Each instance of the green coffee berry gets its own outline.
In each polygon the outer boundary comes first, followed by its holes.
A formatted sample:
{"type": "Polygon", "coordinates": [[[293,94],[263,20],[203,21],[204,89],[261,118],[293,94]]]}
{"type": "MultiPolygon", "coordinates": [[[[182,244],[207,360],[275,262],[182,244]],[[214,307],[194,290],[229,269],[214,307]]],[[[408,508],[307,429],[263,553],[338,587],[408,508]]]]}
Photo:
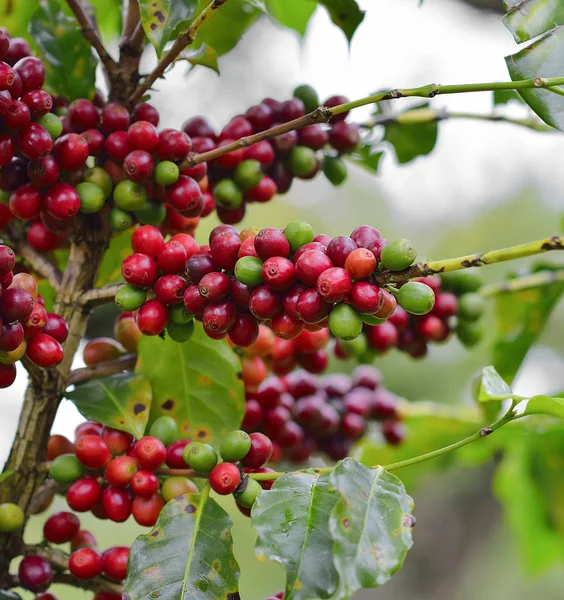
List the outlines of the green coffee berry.
{"type": "Polygon", "coordinates": [[[165,186],[174,184],[178,179],[180,174],[178,166],[171,161],[161,161],[156,165],[154,173],[154,180],[158,185],[165,186]]]}
{"type": "Polygon", "coordinates": [[[2,503],[0,506],[0,533],[9,533],[21,529],[23,526],[25,518],[22,510],[18,505],[11,503],[2,503]]]}
{"type": "Polygon", "coordinates": [[[194,319],[194,315],[188,312],[183,304],[177,304],[169,307],[169,324],[174,323],[180,325],[184,325],[188,323],[194,319]]]}
{"type": "Polygon", "coordinates": [[[84,213],[95,213],[101,210],[105,203],[105,193],[99,186],[93,183],[83,182],[76,185],[76,190],[80,198],[80,210],[84,213]]]}
{"type": "Polygon", "coordinates": [[[412,243],[406,239],[400,238],[392,241],[385,245],[381,252],[380,263],[381,267],[394,271],[400,271],[410,266],[416,258],[416,250],[412,243]]]}
{"type": "Polygon", "coordinates": [[[111,193],[113,188],[113,184],[112,180],[110,176],[106,170],[100,167],[94,167],[87,170],[83,178],[85,182],[94,184],[101,188],[104,192],[106,199],[111,193]]]}
{"type": "Polygon", "coordinates": [[[162,203],[157,201],[147,200],[141,208],[134,211],[135,215],[141,224],[146,225],[151,225],[156,226],[162,224],[166,218],[167,213],[166,206],[162,203]]]}
{"type": "Polygon", "coordinates": [[[345,161],[339,157],[332,157],[325,155],[323,162],[323,172],[326,177],[333,186],[339,186],[346,180],[348,171],[345,161]]]}
{"type": "Polygon", "coordinates": [[[240,187],[231,179],[221,179],[215,186],[213,190],[213,196],[217,204],[223,208],[234,209],[240,207],[243,202],[243,194],[240,187]]]}
{"type": "Polygon", "coordinates": [[[451,291],[460,294],[471,292],[475,292],[480,289],[482,284],[480,276],[475,271],[464,269],[465,270],[446,272],[440,274],[443,286],[442,286],[445,291],[451,291]]]}
{"type": "Polygon", "coordinates": [[[236,462],[243,459],[247,454],[251,447],[251,438],[245,431],[239,430],[235,430],[226,435],[220,446],[220,454],[223,460],[227,462],[236,462]]]}
{"type": "Polygon", "coordinates": [[[238,281],[246,285],[255,286],[262,284],[262,265],[263,263],[258,257],[246,256],[238,260],[235,266],[235,276],[238,281]]]}
{"type": "Polygon", "coordinates": [[[473,347],[481,341],[483,333],[482,328],[480,323],[474,323],[463,320],[459,320],[456,327],[455,332],[461,343],[467,347],[473,347]]]}
{"type": "Polygon", "coordinates": [[[49,471],[50,476],[58,483],[72,483],[81,477],[84,473],[84,468],[82,464],[74,454],[65,454],[55,458],[51,464],[49,471]]]}
{"type": "Polygon", "coordinates": [[[474,293],[466,293],[459,297],[458,304],[458,318],[469,321],[475,321],[483,314],[486,304],[485,299],[480,294],[474,293]]]}
{"type": "Polygon", "coordinates": [[[143,208],[147,199],[147,191],[143,185],[129,180],[125,180],[118,183],[114,190],[113,196],[115,205],[125,211],[134,211],[143,208]]]}
{"type": "Polygon", "coordinates": [[[147,295],[147,291],[130,285],[131,284],[126,284],[118,290],[115,296],[115,302],[119,309],[125,312],[129,312],[137,310],[143,305],[146,300],[147,295]]]}
{"type": "Polygon", "coordinates": [[[317,157],[314,150],[305,146],[297,146],[292,149],[288,158],[288,165],[293,175],[297,177],[306,177],[311,174],[317,168],[317,157]]]}
{"type": "Polygon", "coordinates": [[[52,113],[47,113],[39,118],[37,122],[47,131],[53,140],[57,139],[61,134],[63,130],[63,124],[61,119],[56,115],[52,113]]]}
{"type": "Polygon", "coordinates": [[[339,339],[347,341],[353,340],[361,334],[363,327],[363,323],[358,312],[351,306],[343,302],[334,306],[329,316],[329,327],[332,334],[339,339]]]}
{"type": "Polygon", "coordinates": [[[401,307],[411,314],[422,315],[426,314],[432,310],[435,300],[435,296],[433,290],[428,286],[422,283],[410,281],[405,284],[400,288],[396,298],[401,307]]]}
{"type": "Polygon", "coordinates": [[[309,113],[318,108],[319,104],[319,99],[318,95],[316,91],[313,87],[304,84],[296,87],[293,93],[293,97],[300,99],[304,105],[305,111],[309,113]]]}
{"type": "Polygon", "coordinates": [[[288,224],[284,230],[284,234],[290,244],[291,250],[292,252],[296,252],[302,246],[313,241],[314,235],[313,228],[308,223],[300,221],[293,221],[288,224]]]}
{"type": "Polygon", "coordinates": [[[216,465],[218,461],[218,458],[216,453],[212,446],[198,442],[192,442],[183,450],[183,457],[186,463],[195,471],[199,473],[206,474],[210,472],[216,465]]]}
{"type": "Polygon", "coordinates": [[[243,480],[238,491],[236,492],[235,497],[236,502],[240,505],[247,508],[252,508],[258,496],[260,495],[262,488],[258,481],[245,477],[243,480]]]}
{"type": "Polygon", "coordinates": [[[351,357],[357,357],[361,355],[366,351],[368,344],[366,336],[360,335],[352,340],[345,341],[341,340],[340,346],[345,354],[351,357]]]}
{"type": "Polygon", "coordinates": [[[161,416],[154,421],[150,429],[150,435],[159,439],[163,444],[168,445],[177,439],[179,435],[179,430],[178,425],[172,417],[168,416],[161,416]]]}
{"type": "Polygon", "coordinates": [[[243,160],[236,168],[233,174],[233,178],[238,187],[245,191],[255,187],[261,180],[263,176],[262,166],[260,162],[256,160],[243,160]]]}
{"type": "Polygon", "coordinates": [[[195,330],[195,325],[193,320],[183,324],[174,323],[169,321],[166,330],[168,334],[172,340],[178,343],[183,343],[187,341],[192,337],[195,330]]]}

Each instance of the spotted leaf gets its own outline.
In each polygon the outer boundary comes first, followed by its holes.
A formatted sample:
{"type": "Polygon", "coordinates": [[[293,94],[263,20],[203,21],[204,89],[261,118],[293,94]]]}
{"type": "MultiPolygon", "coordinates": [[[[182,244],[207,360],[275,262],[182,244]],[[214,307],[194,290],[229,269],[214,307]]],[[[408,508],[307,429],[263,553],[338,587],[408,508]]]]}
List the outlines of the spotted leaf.
{"type": "Polygon", "coordinates": [[[338,463],[331,474],[330,481],[341,497],[331,513],[329,528],[334,541],[333,550],[334,563],[340,578],[339,598],[351,598],[358,589],[377,587],[387,582],[394,573],[399,570],[412,543],[411,530],[415,521],[412,515],[413,504],[400,480],[382,468],[370,469],[349,458],[338,463]]]}
{"type": "Polygon", "coordinates": [[[182,495],[169,502],[162,511],[155,527],[147,534],[139,536],[131,547],[123,598],[129,600],[238,600],[239,567],[233,554],[233,542],[231,534],[232,521],[229,516],[209,495],[209,485],[206,485],[200,494],[188,494],[182,495]]]}
{"type": "Polygon", "coordinates": [[[79,411],[85,418],[99,422],[110,427],[129,432],[138,439],[143,436],[149,417],[152,400],[152,391],[148,378],[141,374],[125,373],[120,373],[101,378],[92,380],[77,386],[71,391],[66,392],[65,397],[73,402],[79,411]]]}
{"type": "Polygon", "coordinates": [[[277,480],[270,491],[260,495],[252,510],[252,524],[258,535],[255,551],[260,561],[270,559],[282,564],[286,572],[286,581],[285,600],[308,600],[314,598],[329,598],[336,592],[338,577],[333,561],[331,536],[329,530],[329,519],[331,511],[340,497],[331,488],[328,475],[321,475],[311,472],[285,474],[277,480]]]}
{"type": "Polygon", "coordinates": [[[243,417],[245,404],[243,384],[240,375],[241,366],[238,358],[226,342],[213,340],[206,336],[199,323],[190,341],[182,344],[166,338],[143,336],[140,343],[137,371],[146,375],[151,383],[154,397],[150,418],[150,422],[162,415],[172,416],[178,423],[183,435],[217,446],[228,432],[239,427],[243,417]]]}

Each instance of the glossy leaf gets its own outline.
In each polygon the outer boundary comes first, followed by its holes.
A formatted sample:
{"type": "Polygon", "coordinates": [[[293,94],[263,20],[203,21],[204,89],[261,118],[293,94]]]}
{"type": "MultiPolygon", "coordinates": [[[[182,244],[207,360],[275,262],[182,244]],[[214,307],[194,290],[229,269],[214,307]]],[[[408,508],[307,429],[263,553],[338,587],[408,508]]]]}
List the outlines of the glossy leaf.
{"type": "Polygon", "coordinates": [[[553,416],[564,420],[564,398],[552,397],[544,395],[532,396],[528,401],[523,414],[529,415],[533,415],[537,414],[553,416]]]}
{"type": "Polygon", "coordinates": [[[143,436],[149,417],[152,400],[152,393],[150,384],[147,378],[142,374],[120,373],[92,380],[75,387],[73,391],[65,392],[65,397],[73,402],[81,414],[87,419],[96,421],[108,426],[128,432],[138,439],[143,436]]]}
{"type": "Polygon", "coordinates": [[[73,17],[64,14],[58,0],[46,0],[35,12],[29,24],[29,31],[35,42],[40,48],[46,69],[46,82],[50,89],[70,100],[78,98],[92,98],[95,92],[95,80],[97,63],[89,44],[82,35],[73,17]]]}
{"type": "Polygon", "coordinates": [[[564,4],[559,0],[522,0],[507,13],[503,18],[503,22],[505,26],[512,34],[517,43],[527,41],[552,29],[560,25],[564,25],[564,4]]]}
{"type": "Polygon", "coordinates": [[[334,542],[333,548],[334,562],[340,577],[340,598],[351,598],[358,589],[381,586],[390,579],[393,574],[401,568],[412,542],[411,531],[415,521],[412,515],[413,503],[400,480],[380,467],[370,469],[348,457],[337,464],[331,473],[330,481],[342,497],[338,502],[332,512],[329,526],[334,542]]]}
{"type": "Polygon", "coordinates": [[[132,545],[129,557],[127,578],[124,585],[124,600],[147,600],[155,598],[162,600],[234,600],[239,598],[238,591],[239,568],[234,556],[231,532],[232,521],[227,513],[209,495],[209,486],[206,485],[200,494],[188,494],[182,495],[169,502],[162,511],[155,527],[147,534],[139,536],[132,545]]]}
{"type": "Polygon", "coordinates": [[[326,8],[332,20],[344,33],[350,43],[356,30],[364,18],[364,11],[360,10],[355,0],[317,0],[318,3],[326,8]]]}
{"type": "Polygon", "coordinates": [[[193,337],[188,342],[181,344],[166,338],[143,336],[140,342],[137,372],[145,374],[150,380],[154,397],[150,418],[150,422],[163,415],[172,416],[178,423],[183,435],[218,446],[224,436],[230,431],[238,428],[242,420],[245,405],[243,384],[240,375],[241,366],[238,358],[225,341],[212,340],[204,333],[201,325],[197,324],[193,337]]]}
{"type": "Polygon", "coordinates": [[[510,387],[497,372],[494,367],[488,366],[483,369],[478,397],[479,402],[501,401],[510,398],[519,398],[513,394],[510,387]]]}
{"type": "MultiPolygon", "coordinates": [[[[564,27],[558,27],[519,52],[505,58],[511,79],[515,81],[539,77],[543,78],[558,77],[562,76],[562,65],[564,61],[564,27]]],[[[564,130],[564,96],[556,94],[546,89],[532,89],[521,89],[519,93],[532,110],[546,123],[560,130],[564,130]]]]}
{"type": "Polygon", "coordinates": [[[284,599],[289,600],[308,600],[314,598],[329,598],[337,590],[338,576],[333,561],[331,536],[329,530],[329,516],[340,496],[331,489],[328,475],[321,475],[310,472],[303,473],[290,473],[279,478],[274,484],[271,490],[260,495],[252,509],[252,524],[258,535],[255,551],[260,561],[270,559],[282,564],[286,572],[286,587],[284,599]]]}
{"type": "Polygon", "coordinates": [[[506,293],[498,295],[495,301],[496,325],[496,340],[492,349],[493,365],[503,379],[510,383],[517,373],[530,348],[539,336],[564,290],[564,283],[556,282],[549,286],[543,286],[512,293],[506,293]]]}
{"type": "Polygon", "coordinates": [[[195,50],[183,53],[182,58],[185,58],[192,66],[203,66],[212,70],[219,74],[218,59],[216,52],[212,47],[206,44],[203,44],[195,50]]]}
{"type": "Polygon", "coordinates": [[[177,34],[189,24],[196,11],[198,0],[139,0],[142,26],[148,38],[155,48],[158,56],[160,57],[166,45],[169,41],[173,41],[177,34]]]}
{"type": "Polygon", "coordinates": [[[362,143],[359,148],[356,149],[354,153],[350,155],[346,155],[346,158],[350,161],[360,166],[373,173],[377,173],[378,172],[380,160],[384,154],[383,151],[376,149],[376,145],[371,143],[362,143]]]}
{"type": "Polygon", "coordinates": [[[315,2],[311,0],[266,0],[266,6],[269,13],[280,25],[295,30],[302,38],[306,32],[307,26],[317,6],[315,2]]]}
{"type": "Polygon", "coordinates": [[[128,230],[116,235],[112,236],[108,249],[105,253],[100,267],[96,284],[98,288],[107,284],[118,282],[122,280],[121,267],[124,259],[132,253],[131,246],[132,231],[128,230]]]}
{"type": "MultiPolygon", "coordinates": [[[[438,132],[438,126],[436,121],[424,122],[418,122],[413,122],[397,124],[394,123],[386,125],[383,140],[388,142],[393,145],[399,163],[402,164],[409,162],[416,157],[429,154],[434,148],[437,140],[438,132]]],[[[412,108],[411,111],[416,110],[426,110],[428,107],[428,102],[417,107],[412,108]]]]}

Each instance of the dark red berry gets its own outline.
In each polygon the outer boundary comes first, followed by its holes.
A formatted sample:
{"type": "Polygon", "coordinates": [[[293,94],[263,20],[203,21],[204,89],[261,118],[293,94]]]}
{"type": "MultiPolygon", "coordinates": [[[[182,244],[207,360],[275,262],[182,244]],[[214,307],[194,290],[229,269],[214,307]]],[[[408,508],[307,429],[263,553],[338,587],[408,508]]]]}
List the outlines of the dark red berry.
{"type": "Polygon", "coordinates": [[[295,279],[295,271],[294,264],[289,260],[280,256],[274,256],[265,260],[262,266],[262,277],[265,284],[273,290],[278,291],[288,289],[293,283],[295,279]]]}
{"type": "Polygon", "coordinates": [[[169,129],[160,132],[157,150],[157,154],[160,159],[178,162],[185,160],[189,153],[192,145],[190,137],[185,132],[169,129]]]}
{"type": "Polygon", "coordinates": [[[372,314],[379,310],[382,306],[383,302],[383,297],[381,289],[369,282],[358,282],[353,285],[349,295],[349,301],[354,308],[361,313],[372,314]]]}
{"type": "Polygon", "coordinates": [[[304,282],[307,286],[315,287],[318,277],[326,270],[334,266],[333,264],[328,256],[322,252],[317,250],[306,251],[296,262],[296,274],[300,280],[304,282]]]}
{"type": "MultiPolygon", "coordinates": [[[[336,95],[328,98],[323,104],[325,106],[331,108],[343,104],[350,102],[347,97],[340,95],[336,95]]],[[[346,111],[346,112],[333,116],[330,123],[334,123],[345,120],[350,111],[346,111]]]]}
{"type": "Polygon", "coordinates": [[[196,217],[202,214],[203,208],[203,199],[201,190],[196,180],[181,174],[175,184],[166,187],[166,197],[168,202],[178,211],[185,216],[190,217],[196,217]]]}
{"type": "Polygon", "coordinates": [[[131,514],[132,508],[132,499],[130,495],[126,490],[114,487],[108,487],[103,491],[101,499],[102,509],[109,519],[115,522],[123,522],[127,520],[131,514]]]}
{"type": "Polygon", "coordinates": [[[24,130],[30,124],[31,114],[29,107],[21,101],[17,100],[12,100],[7,112],[4,116],[5,125],[10,129],[18,131],[24,130]]]}
{"type": "Polygon", "coordinates": [[[290,253],[290,244],[282,231],[272,228],[265,228],[258,232],[258,233],[255,237],[255,248],[259,257],[263,260],[273,257],[282,257],[287,258],[290,253]]]}
{"type": "Polygon", "coordinates": [[[368,336],[368,340],[371,347],[380,352],[383,352],[397,345],[399,337],[397,330],[393,324],[388,322],[386,322],[380,325],[372,326],[367,328],[368,336]]]}
{"type": "Polygon", "coordinates": [[[93,103],[85,99],[77,99],[70,104],[68,110],[68,116],[74,131],[81,134],[83,131],[96,128],[99,120],[99,111],[93,103]]]}
{"type": "Polygon", "coordinates": [[[42,201],[41,193],[35,188],[29,184],[27,184],[17,188],[10,197],[9,203],[10,209],[17,218],[24,220],[33,220],[40,216],[42,201]]]}
{"type": "Polygon", "coordinates": [[[119,163],[123,162],[130,151],[127,140],[127,135],[125,131],[116,131],[107,136],[104,142],[104,151],[111,159],[119,163]]]}
{"type": "Polygon", "coordinates": [[[246,111],[245,116],[246,120],[250,123],[255,133],[256,132],[263,131],[271,127],[274,119],[272,111],[268,105],[263,103],[251,107],[246,111]]]}
{"type": "Polygon", "coordinates": [[[241,241],[238,235],[229,231],[225,231],[213,237],[210,242],[211,254],[214,261],[221,268],[227,270],[233,270],[238,259],[238,253],[241,246],[241,241]]]}
{"type": "Polygon", "coordinates": [[[234,345],[241,347],[247,347],[252,345],[257,340],[259,332],[258,324],[255,318],[249,314],[242,313],[237,316],[235,321],[228,331],[229,338],[234,345]]]}
{"type": "Polygon", "coordinates": [[[282,312],[281,302],[278,296],[266,285],[261,285],[252,292],[249,302],[249,308],[252,314],[259,320],[267,320],[282,312]]]}
{"type": "Polygon", "coordinates": [[[125,546],[113,547],[105,551],[103,556],[104,562],[104,574],[111,579],[118,581],[124,580],[127,573],[127,566],[130,548],[125,546]]]}
{"type": "Polygon", "coordinates": [[[37,188],[44,188],[56,183],[59,177],[60,170],[57,162],[52,155],[48,155],[38,160],[29,162],[27,168],[27,172],[31,185],[37,188]]]}
{"type": "Polygon", "coordinates": [[[86,435],[76,441],[75,448],[77,458],[87,467],[94,470],[102,468],[110,462],[112,456],[108,447],[105,443],[99,436],[91,435],[86,435]]]}
{"type": "Polygon", "coordinates": [[[136,150],[129,153],[124,160],[124,168],[127,175],[132,181],[141,182],[148,180],[152,176],[154,169],[154,162],[152,157],[148,152],[141,150],[136,150]]]}
{"type": "Polygon", "coordinates": [[[46,540],[51,543],[58,544],[69,542],[76,536],[80,528],[80,521],[75,515],[69,512],[60,511],[55,513],[48,518],[43,527],[43,533],[46,540]]]}
{"type": "Polygon", "coordinates": [[[74,187],[66,183],[59,182],[54,185],[45,193],[44,200],[44,208],[51,216],[57,219],[69,219],[75,216],[78,212],[80,208],[80,198],[74,187]]]}
{"type": "Polygon", "coordinates": [[[147,103],[140,103],[135,106],[133,114],[133,121],[147,121],[156,127],[157,127],[159,123],[160,117],[158,110],[151,105],[147,103]]]}
{"type": "Polygon", "coordinates": [[[21,59],[14,65],[13,69],[20,77],[22,81],[22,91],[23,93],[42,88],[45,81],[45,68],[42,61],[38,58],[32,56],[28,56],[21,59]]]}
{"type": "Polygon", "coordinates": [[[154,526],[165,503],[163,499],[158,493],[149,498],[136,497],[133,502],[132,511],[135,521],[142,526],[150,527],[154,526]]]}
{"type": "Polygon", "coordinates": [[[130,150],[144,150],[148,152],[152,152],[157,148],[159,141],[159,135],[155,126],[147,121],[137,121],[130,126],[127,131],[127,142],[130,150]]]}
{"type": "Polygon", "coordinates": [[[155,284],[159,274],[159,268],[153,259],[144,254],[136,253],[126,258],[122,264],[122,274],[127,283],[139,288],[151,288],[155,284]]]}
{"type": "Polygon", "coordinates": [[[382,432],[387,442],[393,445],[398,445],[402,442],[406,435],[405,426],[401,422],[397,421],[388,421],[383,424],[382,428],[382,432]]]}
{"type": "MultiPolygon", "coordinates": [[[[153,472],[145,470],[139,470],[134,475],[130,483],[133,493],[137,496],[149,498],[158,492],[160,485],[158,478],[153,472]]],[[[167,460],[167,464],[172,468],[187,468],[186,462],[179,466],[172,466],[167,460]]]]}
{"type": "Polygon", "coordinates": [[[53,153],[61,169],[68,171],[76,171],[84,166],[89,155],[89,149],[88,142],[80,135],[73,133],[69,133],[57,139],[54,145],[53,153]]]}
{"type": "Polygon", "coordinates": [[[50,563],[44,559],[38,556],[27,556],[22,559],[18,569],[19,582],[22,587],[36,593],[44,591],[49,588],[54,578],[54,574],[50,563]]]}
{"type": "Polygon", "coordinates": [[[101,119],[100,123],[102,131],[107,135],[115,131],[124,131],[128,128],[130,120],[128,112],[126,108],[116,103],[112,104],[109,104],[104,107],[101,113],[101,119]]]}
{"type": "Polygon", "coordinates": [[[357,245],[352,238],[344,236],[339,236],[334,238],[327,247],[327,254],[335,266],[344,267],[346,259],[351,252],[357,248],[357,245]]]}
{"type": "Polygon", "coordinates": [[[102,556],[95,550],[93,548],[85,547],[86,548],[81,548],[72,553],[69,560],[69,569],[70,573],[79,579],[85,580],[94,578],[102,573],[104,564],[102,556]]]}
{"type": "Polygon", "coordinates": [[[231,281],[229,277],[223,273],[219,272],[213,272],[205,275],[199,282],[198,287],[200,294],[212,302],[222,300],[229,295],[231,287],[231,281]]]}
{"type": "Polygon", "coordinates": [[[177,241],[170,240],[162,246],[157,255],[157,260],[158,268],[165,273],[182,273],[186,267],[187,255],[185,247],[177,241]]]}
{"type": "Polygon", "coordinates": [[[100,498],[102,493],[102,489],[100,485],[94,477],[84,477],[72,483],[66,494],[66,499],[68,504],[71,509],[77,512],[86,512],[91,510],[96,505],[100,498]]]}
{"type": "Polygon", "coordinates": [[[352,280],[350,275],[345,269],[338,267],[332,267],[323,272],[317,279],[316,288],[318,292],[326,302],[333,303],[340,302],[345,299],[351,290],[352,286],[352,280]]]}
{"type": "Polygon", "coordinates": [[[137,325],[143,334],[151,336],[158,335],[164,331],[168,323],[168,311],[165,305],[158,300],[154,299],[144,303],[137,315],[137,325]]]}
{"type": "Polygon", "coordinates": [[[225,334],[232,325],[234,324],[237,317],[237,310],[234,304],[229,301],[219,301],[208,305],[204,310],[202,322],[206,331],[213,334],[225,334]]]}
{"type": "Polygon", "coordinates": [[[174,274],[167,274],[160,277],[155,284],[154,290],[157,300],[167,305],[172,305],[181,303],[183,300],[184,293],[187,287],[187,284],[184,278],[174,274]]]}

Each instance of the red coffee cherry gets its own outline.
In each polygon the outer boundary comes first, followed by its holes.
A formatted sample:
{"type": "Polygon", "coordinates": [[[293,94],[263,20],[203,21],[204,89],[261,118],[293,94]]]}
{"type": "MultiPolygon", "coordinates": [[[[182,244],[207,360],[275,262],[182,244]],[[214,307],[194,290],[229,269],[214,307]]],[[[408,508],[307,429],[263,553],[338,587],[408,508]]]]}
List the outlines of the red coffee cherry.
{"type": "Polygon", "coordinates": [[[140,331],[145,335],[153,336],[162,333],[168,324],[168,311],[165,305],[158,300],[154,299],[144,303],[137,315],[137,325],[140,331]]]}
{"type": "Polygon", "coordinates": [[[57,139],[54,145],[53,154],[61,169],[68,171],[76,171],[84,166],[89,155],[89,149],[88,142],[81,135],[74,133],[69,133],[57,139]]]}
{"type": "Polygon", "coordinates": [[[127,143],[130,150],[143,150],[147,152],[152,152],[157,148],[159,141],[159,135],[156,129],[156,127],[147,121],[137,121],[130,126],[127,131],[127,143]]]}
{"type": "Polygon", "coordinates": [[[163,499],[158,493],[149,498],[136,497],[133,502],[132,511],[135,521],[142,526],[151,527],[155,525],[159,515],[165,503],[163,499]]]}
{"type": "Polygon", "coordinates": [[[22,559],[18,570],[19,580],[22,587],[36,593],[44,591],[50,586],[53,580],[54,576],[52,568],[49,562],[38,556],[27,556],[22,559]]]}
{"type": "Polygon", "coordinates": [[[102,492],[101,501],[102,509],[109,519],[115,522],[123,522],[127,520],[131,514],[132,510],[132,499],[128,491],[114,487],[108,487],[102,492]]]}
{"type": "Polygon", "coordinates": [[[126,579],[127,569],[127,564],[130,550],[129,547],[121,546],[110,548],[104,552],[103,556],[104,562],[103,572],[108,578],[120,581],[126,579]]]}
{"type": "Polygon", "coordinates": [[[136,287],[145,289],[153,287],[159,276],[159,269],[156,262],[150,257],[144,254],[136,253],[128,257],[123,261],[121,271],[126,282],[136,287]]]}
{"type": "Polygon", "coordinates": [[[43,333],[48,334],[61,344],[65,342],[68,336],[69,330],[68,325],[64,319],[55,313],[47,313],[47,322],[43,330],[43,333]]]}
{"type": "Polygon", "coordinates": [[[215,466],[210,473],[209,479],[211,487],[217,494],[224,495],[232,494],[237,489],[241,482],[241,474],[239,468],[232,463],[224,462],[215,466]]]}
{"type": "Polygon", "coordinates": [[[62,361],[64,357],[64,352],[60,343],[49,335],[43,333],[39,333],[29,340],[26,351],[28,358],[39,367],[48,368],[54,367],[62,361]]]}
{"type": "Polygon", "coordinates": [[[106,466],[104,474],[106,481],[111,485],[115,487],[125,487],[129,485],[138,468],[137,460],[130,456],[119,456],[110,461],[106,466]]]}
{"type": "Polygon", "coordinates": [[[99,111],[93,103],[85,99],[77,99],[70,104],[68,108],[68,116],[74,131],[81,133],[86,130],[96,128],[99,121],[99,111]]]}
{"type": "Polygon", "coordinates": [[[265,435],[261,433],[250,433],[251,443],[251,448],[245,457],[243,458],[242,463],[245,467],[252,469],[257,469],[269,461],[273,451],[272,441],[265,435]]]}
{"type": "Polygon", "coordinates": [[[135,446],[135,454],[139,461],[141,468],[151,471],[158,469],[166,461],[166,448],[160,440],[152,436],[145,436],[138,441],[135,446]]]}
{"type": "Polygon", "coordinates": [[[72,483],[66,494],[66,499],[68,504],[71,509],[77,512],[86,512],[92,510],[99,500],[102,494],[102,489],[100,485],[94,477],[84,477],[72,483]]]}
{"type": "Polygon", "coordinates": [[[158,110],[151,105],[147,103],[140,103],[135,106],[133,114],[133,121],[147,121],[156,127],[157,127],[159,123],[160,117],[158,110]]]}
{"type": "Polygon", "coordinates": [[[24,94],[29,91],[42,88],[45,81],[45,68],[42,61],[38,58],[32,56],[28,56],[20,59],[14,66],[13,69],[20,77],[22,81],[22,91],[24,94]]]}
{"type": "Polygon", "coordinates": [[[101,555],[94,549],[86,547],[87,548],[81,548],[72,553],[69,560],[69,571],[76,577],[83,580],[91,579],[101,574],[104,566],[104,561],[101,555]]]}
{"type": "Polygon", "coordinates": [[[80,528],[80,521],[75,515],[69,512],[60,511],[50,516],[44,524],[43,533],[46,540],[51,543],[60,544],[71,541],[78,533],[80,528]]]}
{"type": "Polygon", "coordinates": [[[134,252],[146,255],[156,260],[160,251],[164,245],[164,241],[162,233],[155,227],[151,225],[143,225],[136,229],[132,236],[131,244],[134,252]]]}
{"type": "Polygon", "coordinates": [[[51,151],[53,147],[52,139],[49,133],[40,125],[36,123],[30,123],[27,127],[19,132],[16,139],[19,150],[25,157],[31,160],[38,160],[47,156],[51,151]]]}
{"type": "Polygon", "coordinates": [[[130,120],[128,112],[126,108],[116,103],[106,105],[102,110],[100,124],[102,131],[107,135],[115,131],[124,131],[128,128],[130,120]]]}
{"type": "Polygon", "coordinates": [[[77,440],[75,446],[76,457],[87,467],[93,469],[100,469],[107,465],[111,459],[111,452],[105,443],[100,437],[93,435],[86,435],[77,440]]]}
{"type": "Polygon", "coordinates": [[[51,216],[57,219],[69,219],[75,216],[78,212],[80,208],[80,198],[74,187],[66,183],[59,182],[54,185],[45,193],[44,200],[44,208],[51,216]]]}
{"type": "MultiPolygon", "coordinates": [[[[145,470],[138,470],[133,476],[130,483],[133,493],[137,496],[149,498],[156,494],[159,491],[160,485],[158,478],[153,472],[145,470]]],[[[187,468],[186,462],[180,467],[176,466],[172,467],[167,461],[168,466],[172,468],[187,468]]]]}

